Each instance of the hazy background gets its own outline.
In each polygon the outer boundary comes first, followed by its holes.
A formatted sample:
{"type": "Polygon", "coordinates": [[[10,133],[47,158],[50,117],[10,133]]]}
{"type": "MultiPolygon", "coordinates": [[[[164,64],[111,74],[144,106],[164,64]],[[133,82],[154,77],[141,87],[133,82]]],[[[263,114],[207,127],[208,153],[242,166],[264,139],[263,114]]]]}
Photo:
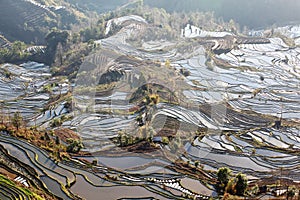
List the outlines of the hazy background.
{"type": "MultiPolygon", "coordinates": [[[[72,24],[79,24],[76,17],[76,10],[80,10],[87,18],[96,20],[95,13],[102,14],[116,9],[122,6],[126,5],[130,8],[134,8],[138,4],[132,3],[138,0],[35,0],[36,2],[48,5],[66,5],[68,9],[55,10],[46,12],[37,6],[33,6],[28,2],[24,0],[0,0],[0,35],[2,35],[11,41],[20,40],[28,43],[33,42],[37,44],[44,44],[45,35],[54,27],[61,29],[69,30],[72,24]]],[[[163,8],[171,13],[175,11],[180,12],[200,11],[205,12],[209,11],[214,13],[216,18],[221,18],[227,22],[232,19],[239,24],[240,31],[243,31],[245,26],[251,29],[258,29],[269,28],[272,26],[281,26],[291,24],[300,24],[300,0],[143,0],[144,5],[152,7],[163,8]]]]}
{"type": "Polygon", "coordinates": [[[241,27],[245,26],[256,29],[270,26],[275,25],[281,25],[289,23],[300,23],[300,0],[144,0],[144,4],[156,7],[161,7],[165,9],[170,12],[177,11],[213,11],[216,17],[221,17],[227,21],[231,19],[239,23],[241,27]]]}
{"type": "MultiPolygon", "coordinates": [[[[241,27],[246,26],[252,29],[256,29],[268,27],[275,25],[284,25],[290,23],[300,23],[300,0],[144,0],[144,4],[153,7],[163,8],[169,12],[178,11],[182,11],[186,12],[193,11],[210,11],[214,12],[216,17],[221,17],[226,21],[232,19],[240,24],[241,27]]],[[[68,2],[83,8],[100,13],[115,9],[119,6],[124,5],[124,4],[134,0],[110,0],[112,1],[104,0],[65,0],[68,2]]]]}

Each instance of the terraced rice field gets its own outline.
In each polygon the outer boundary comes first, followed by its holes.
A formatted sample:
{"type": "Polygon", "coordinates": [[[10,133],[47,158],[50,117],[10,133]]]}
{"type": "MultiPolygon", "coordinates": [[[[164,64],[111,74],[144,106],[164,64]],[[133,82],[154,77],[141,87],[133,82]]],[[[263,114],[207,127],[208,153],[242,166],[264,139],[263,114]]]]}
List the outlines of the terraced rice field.
{"type": "Polygon", "coordinates": [[[1,91],[0,96],[1,100],[0,104],[3,112],[8,115],[12,113],[18,112],[22,113],[24,119],[33,125],[36,124],[41,124],[53,118],[66,112],[63,105],[58,105],[50,110],[43,111],[43,110],[50,98],[50,95],[55,94],[65,94],[68,90],[68,86],[56,87],[52,90],[51,94],[45,90],[45,86],[53,83],[56,79],[49,79],[51,76],[49,67],[39,63],[29,62],[30,63],[25,63],[19,66],[7,64],[1,66],[1,80],[0,78],[1,91]],[[8,113],[4,112],[8,111],[8,113]]]}
{"type": "Polygon", "coordinates": [[[54,88],[51,94],[43,90],[43,86],[55,82],[50,77],[49,68],[43,64],[29,63],[18,66],[8,64],[1,66],[0,81],[0,91],[1,107],[10,112],[20,111],[30,124],[48,125],[49,121],[66,113],[73,116],[62,124],[62,127],[69,128],[79,133],[85,146],[83,150],[89,156],[76,156],[70,161],[56,163],[50,159],[47,153],[21,140],[14,139],[4,134],[0,134],[0,144],[6,148],[10,154],[35,169],[42,182],[56,195],[65,199],[75,197],[65,192],[64,187],[69,187],[72,193],[91,199],[95,196],[102,196],[108,199],[124,198],[163,199],[184,199],[184,194],[206,200],[215,191],[209,181],[214,179],[209,170],[216,171],[219,167],[228,166],[235,172],[241,171],[253,179],[270,177],[282,168],[289,172],[287,176],[300,182],[299,159],[300,143],[299,123],[300,119],[300,82],[299,47],[288,47],[281,38],[268,38],[271,43],[261,44],[240,44],[235,48],[225,53],[208,56],[206,47],[199,44],[193,44],[192,48],[183,52],[176,46],[191,40],[182,38],[180,42],[162,43],[161,52],[154,41],[153,49],[148,43],[146,50],[128,43],[128,39],[142,33],[147,23],[131,15],[129,25],[124,26],[117,34],[97,42],[102,44],[101,54],[92,55],[83,66],[79,74],[89,68],[97,78],[91,79],[91,74],[83,78],[79,76],[73,88],[73,111],[64,108],[65,102],[60,102],[43,111],[52,94],[67,93],[70,89],[69,84],[54,88]],[[141,87],[148,83],[157,84],[169,89],[177,98],[177,103],[163,101],[152,107],[149,126],[154,130],[154,136],[173,136],[169,145],[158,144],[159,148],[153,152],[134,152],[116,145],[112,140],[122,131],[140,137],[143,133],[136,120],[140,113],[131,112],[132,108],[139,106],[137,101],[129,101],[141,87]],[[207,179],[201,182],[195,177],[188,176],[171,168],[178,159],[194,164],[198,160],[202,165],[207,179]],[[110,86],[100,83],[104,80],[118,83],[111,90],[110,86]],[[88,167],[84,160],[91,162],[97,160],[98,166],[88,167]],[[189,71],[189,76],[183,76],[179,71],[184,68],[189,71]],[[100,89],[89,90],[85,88],[101,85],[100,89]],[[282,126],[276,127],[274,122],[280,120],[282,126]],[[172,149],[176,142],[176,149],[172,149]]]}
{"type": "Polygon", "coordinates": [[[4,38],[1,34],[0,36],[0,46],[1,48],[5,48],[10,47],[11,44],[9,42],[9,40],[8,42],[6,38],[4,38]]]}

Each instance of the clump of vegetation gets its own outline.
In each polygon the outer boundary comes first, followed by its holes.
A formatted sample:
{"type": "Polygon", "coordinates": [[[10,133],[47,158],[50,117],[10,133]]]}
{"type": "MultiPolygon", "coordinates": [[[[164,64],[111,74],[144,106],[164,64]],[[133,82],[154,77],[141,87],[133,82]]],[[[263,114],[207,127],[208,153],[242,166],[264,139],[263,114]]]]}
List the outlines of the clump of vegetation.
{"type": "Polygon", "coordinates": [[[181,68],[180,71],[181,74],[185,76],[185,77],[190,76],[191,72],[190,74],[190,71],[185,68],[181,68]]]}
{"type": "Polygon", "coordinates": [[[54,131],[39,130],[35,127],[27,128],[23,119],[20,113],[16,112],[12,117],[8,117],[1,116],[2,119],[0,123],[0,130],[6,132],[12,136],[24,139],[37,146],[48,151],[53,158],[54,159],[60,160],[64,158],[69,158],[68,153],[78,153],[83,147],[83,145],[79,138],[74,139],[70,138],[69,141],[69,146],[61,142],[59,135],[55,135],[54,131]]]}
{"type": "Polygon", "coordinates": [[[117,144],[122,147],[124,147],[139,143],[139,142],[144,141],[144,139],[130,135],[120,131],[121,132],[119,132],[117,137],[112,140],[117,144]]]}
{"type": "Polygon", "coordinates": [[[57,127],[61,126],[63,122],[62,122],[61,118],[55,118],[55,120],[54,118],[50,124],[51,127],[57,127]]]}
{"type": "Polygon", "coordinates": [[[223,167],[219,169],[217,173],[218,180],[218,184],[217,186],[220,193],[224,192],[227,185],[230,179],[232,171],[228,168],[227,167],[223,167]]]}
{"type": "MultiPolygon", "coordinates": [[[[293,199],[293,198],[296,194],[296,189],[293,185],[291,188],[288,188],[287,195],[287,200],[289,198],[293,199]]],[[[298,195],[300,195],[299,193],[298,195]]]]}
{"type": "Polygon", "coordinates": [[[149,106],[154,105],[155,105],[159,103],[159,95],[157,94],[150,94],[146,95],[144,100],[142,101],[147,105],[151,105],[149,106]]]}
{"type": "Polygon", "coordinates": [[[63,116],[55,118],[50,122],[50,126],[54,128],[56,127],[60,127],[63,123],[72,117],[72,116],[61,115],[63,116]]]}
{"type": "Polygon", "coordinates": [[[15,112],[13,117],[12,120],[13,127],[14,125],[17,129],[18,131],[21,126],[22,126],[23,122],[23,118],[18,110],[17,112],[15,112]]]}
{"type": "Polygon", "coordinates": [[[46,84],[48,85],[44,85],[43,88],[43,92],[51,93],[53,89],[51,85],[52,84],[46,84]]]}
{"type": "Polygon", "coordinates": [[[67,152],[70,153],[77,153],[84,147],[81,141],[79,140],[73,139],[71,138],[67,141],[69,144],[66,149],[67,152]]]}
{"type": "Polygon", "coordinates": [[[14,41],[16,42],[13,42],[11,47],[9,48],[0,48],[0,63],[11,62],[9,63],[14,63],[19,61],[23,61],[27,60],[30,55],[30,54],[25,51],[25,50],[27,46],[24,42],[18,41],[14,41]]]}
{"type": "Polygon", "coordinates": [[[245,174],[239,173],[234,177],[232,176],[232,172],[229,168],[225,167],[223,167],[219,169],[217,173],[218,181],[217,188],[218,192],[222,194],[224,193],[226,194],[227,193],[233,195],[244,196],[246,190],[248,185],[248,180],[245,174]]]}

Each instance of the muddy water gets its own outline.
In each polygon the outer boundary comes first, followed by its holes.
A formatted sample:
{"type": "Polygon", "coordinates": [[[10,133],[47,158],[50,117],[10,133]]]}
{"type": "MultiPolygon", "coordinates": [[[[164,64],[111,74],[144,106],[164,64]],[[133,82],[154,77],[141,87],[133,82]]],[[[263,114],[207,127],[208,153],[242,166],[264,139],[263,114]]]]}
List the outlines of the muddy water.
{"type": "Polygon", "coordinates": [[[83,196],[88,200],[93,200],[97,196],[102,199],[109,199],[130,198],[141,198],[139,199],[148,198],[165,199],[167,199],[157,194],[150,192],[144,188],[139,186],[125,186],[105,187],[94,187],[90,185],[84,180],[82,176],[77,176],[77,181],[76,183],[71,189],[73,192],[83,196]]]}

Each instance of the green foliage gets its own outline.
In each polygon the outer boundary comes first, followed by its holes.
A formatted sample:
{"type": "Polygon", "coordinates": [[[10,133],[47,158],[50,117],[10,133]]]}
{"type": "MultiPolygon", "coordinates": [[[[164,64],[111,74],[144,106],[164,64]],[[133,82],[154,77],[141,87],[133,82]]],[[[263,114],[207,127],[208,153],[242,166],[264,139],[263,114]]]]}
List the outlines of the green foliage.
{"type": "Polygon", "coordinates": [[[83,42],[87,42],[91,40],[97,40],[101,39],[105,37],[105,27],[104,22],[103,24],[95,26],[90,27],[82,30],[80,31],[80,35],[83,39],[83,42]]]}
{"type": "Polygon", "coordinates": [[[72,140],[71,145],[70,143],[67,147],[67,152],[70,153],[77,153],[84,147],[81,141],[79,140],[72,140]]]}
{"type": "Polygon", "coordinates": [[[43,86],[43,91],[49,93],[51,93],[53,88],[52,88],[51,84],[48,84],[43,86]]]}
{"type": "Polygon", "coordinates": [[[98,162],[97,158],[96,160],[95,158],[92,162],[92,165],[96,166],[98,162]]]}
{"type": "Polygon", "coordinates": [[[231,178],[228,182],[225,188],[226,193],[232,194],[232,195],[236,194],[236,180],[235,178],[231,178]]]}
{"type": "Polygon", "coordinates": [[[158,94],[146,94],[144,98],[144,100],[143,100],[146,105],[154,105],[158,104],[160,99],[158,94]]]}
{"type": "Polygon", "coordinates": [[[61,126],[62,122],[60,118],[55,118],[51,123],[51,127],[57,127],[61,126]]]}
{"type": "Polygon", "coordinates": [[[226,167],[223,167],[219,169],[217,173],[218,179],[218,184],[219,182],[218,188],[219,192],[223,193],[224,192],[234,195],[236,195],[243,196],[248,186],[248,181],[247,176],[241,173],[238,173],[235,177],[231,178],[232,174],[230,169],[226,167]]]}
{"type": "Polygon", "coordinates": [[[143,141],[143,139],[138,137],[135,137],[131,135],[129,135],[123,132],[119,132],[117,137],[112,140],[120,146],[123,147],[128,146],[139,143],[139,142],[143,141]]]}
{"type": "Polygon", "coordinates": [[[12,123],[17,129],[18,130],[21,126],[23,122],[23,119],[19,111],[18,111],[14,113],[14,115],[12,119],[12,123]]]}
{"type": "Polygon", "coordinates": [[[230,169],[226,167],[223,167],[219,169],[217,173],[218,181],[221,185],[224,185],[224,188],[226,186],[230,179],[231,174],[231,170],[230,169]]]}
{"type": "Polygon", "coordinates": [[[60,144],[60,140],[58,136],[56,136],[55,141],[56,145],[59,145],[60,144]]]}
{"type": "Polygon", "coordinates": [[[162,143],[167,145],[168,144],[171,142],[169,141],[168,137],[162,137],[162,142],[161,140],[162,143]]]}
{"type": "Polygon", "coordinates": [[[19,52],[23,51],[26,47],[26,44],[23,42],[19,41],[15,41],[12,45],[12,47],[11,47],[13,52],[19,52]]]}
{"type": "Polygon", "coordinates": [[[197,169],[200,163],[199,161],[195,161],[195,166],[197,169]]]}
{"type": "Polygon", "coordinates": [[[114,34],[120,30],[121,28],[121,26],[117,25],[113,20],[111,24],[110,30],[107,36],[110,36],[114,34]]]}
{"type": "Polygon", "coordinates": [[[259,186],[257,184],[251,188],[251,192],[252,194],[257,195],[260,191],[259,186]]]}
{"type": "Polygon", "coordinates": [[[238,173],[236,176],[236,184],[235,186],[236,194],[240,196],[243,196],[247,188],[248,184],[248,180],[246,176],[247,175],[241,174],[243,173],[238,173]]]}
{"type": "Polygon", "coordinates": [[[11,48],[0,48],[0,63],[11,62],[13,63],[18,61],[22,61],[26,60],[29,56],[29,54],[25,52],[26,46],[27,45],[23,42],[19,41],[16,41],[12,44],[11,48]]]}
{"type": "Polygon", "coordinates": [[[0,63],[10,62],[9,61],[12,55],[9,49],[5,48],[0,48],[0,63]]]}

